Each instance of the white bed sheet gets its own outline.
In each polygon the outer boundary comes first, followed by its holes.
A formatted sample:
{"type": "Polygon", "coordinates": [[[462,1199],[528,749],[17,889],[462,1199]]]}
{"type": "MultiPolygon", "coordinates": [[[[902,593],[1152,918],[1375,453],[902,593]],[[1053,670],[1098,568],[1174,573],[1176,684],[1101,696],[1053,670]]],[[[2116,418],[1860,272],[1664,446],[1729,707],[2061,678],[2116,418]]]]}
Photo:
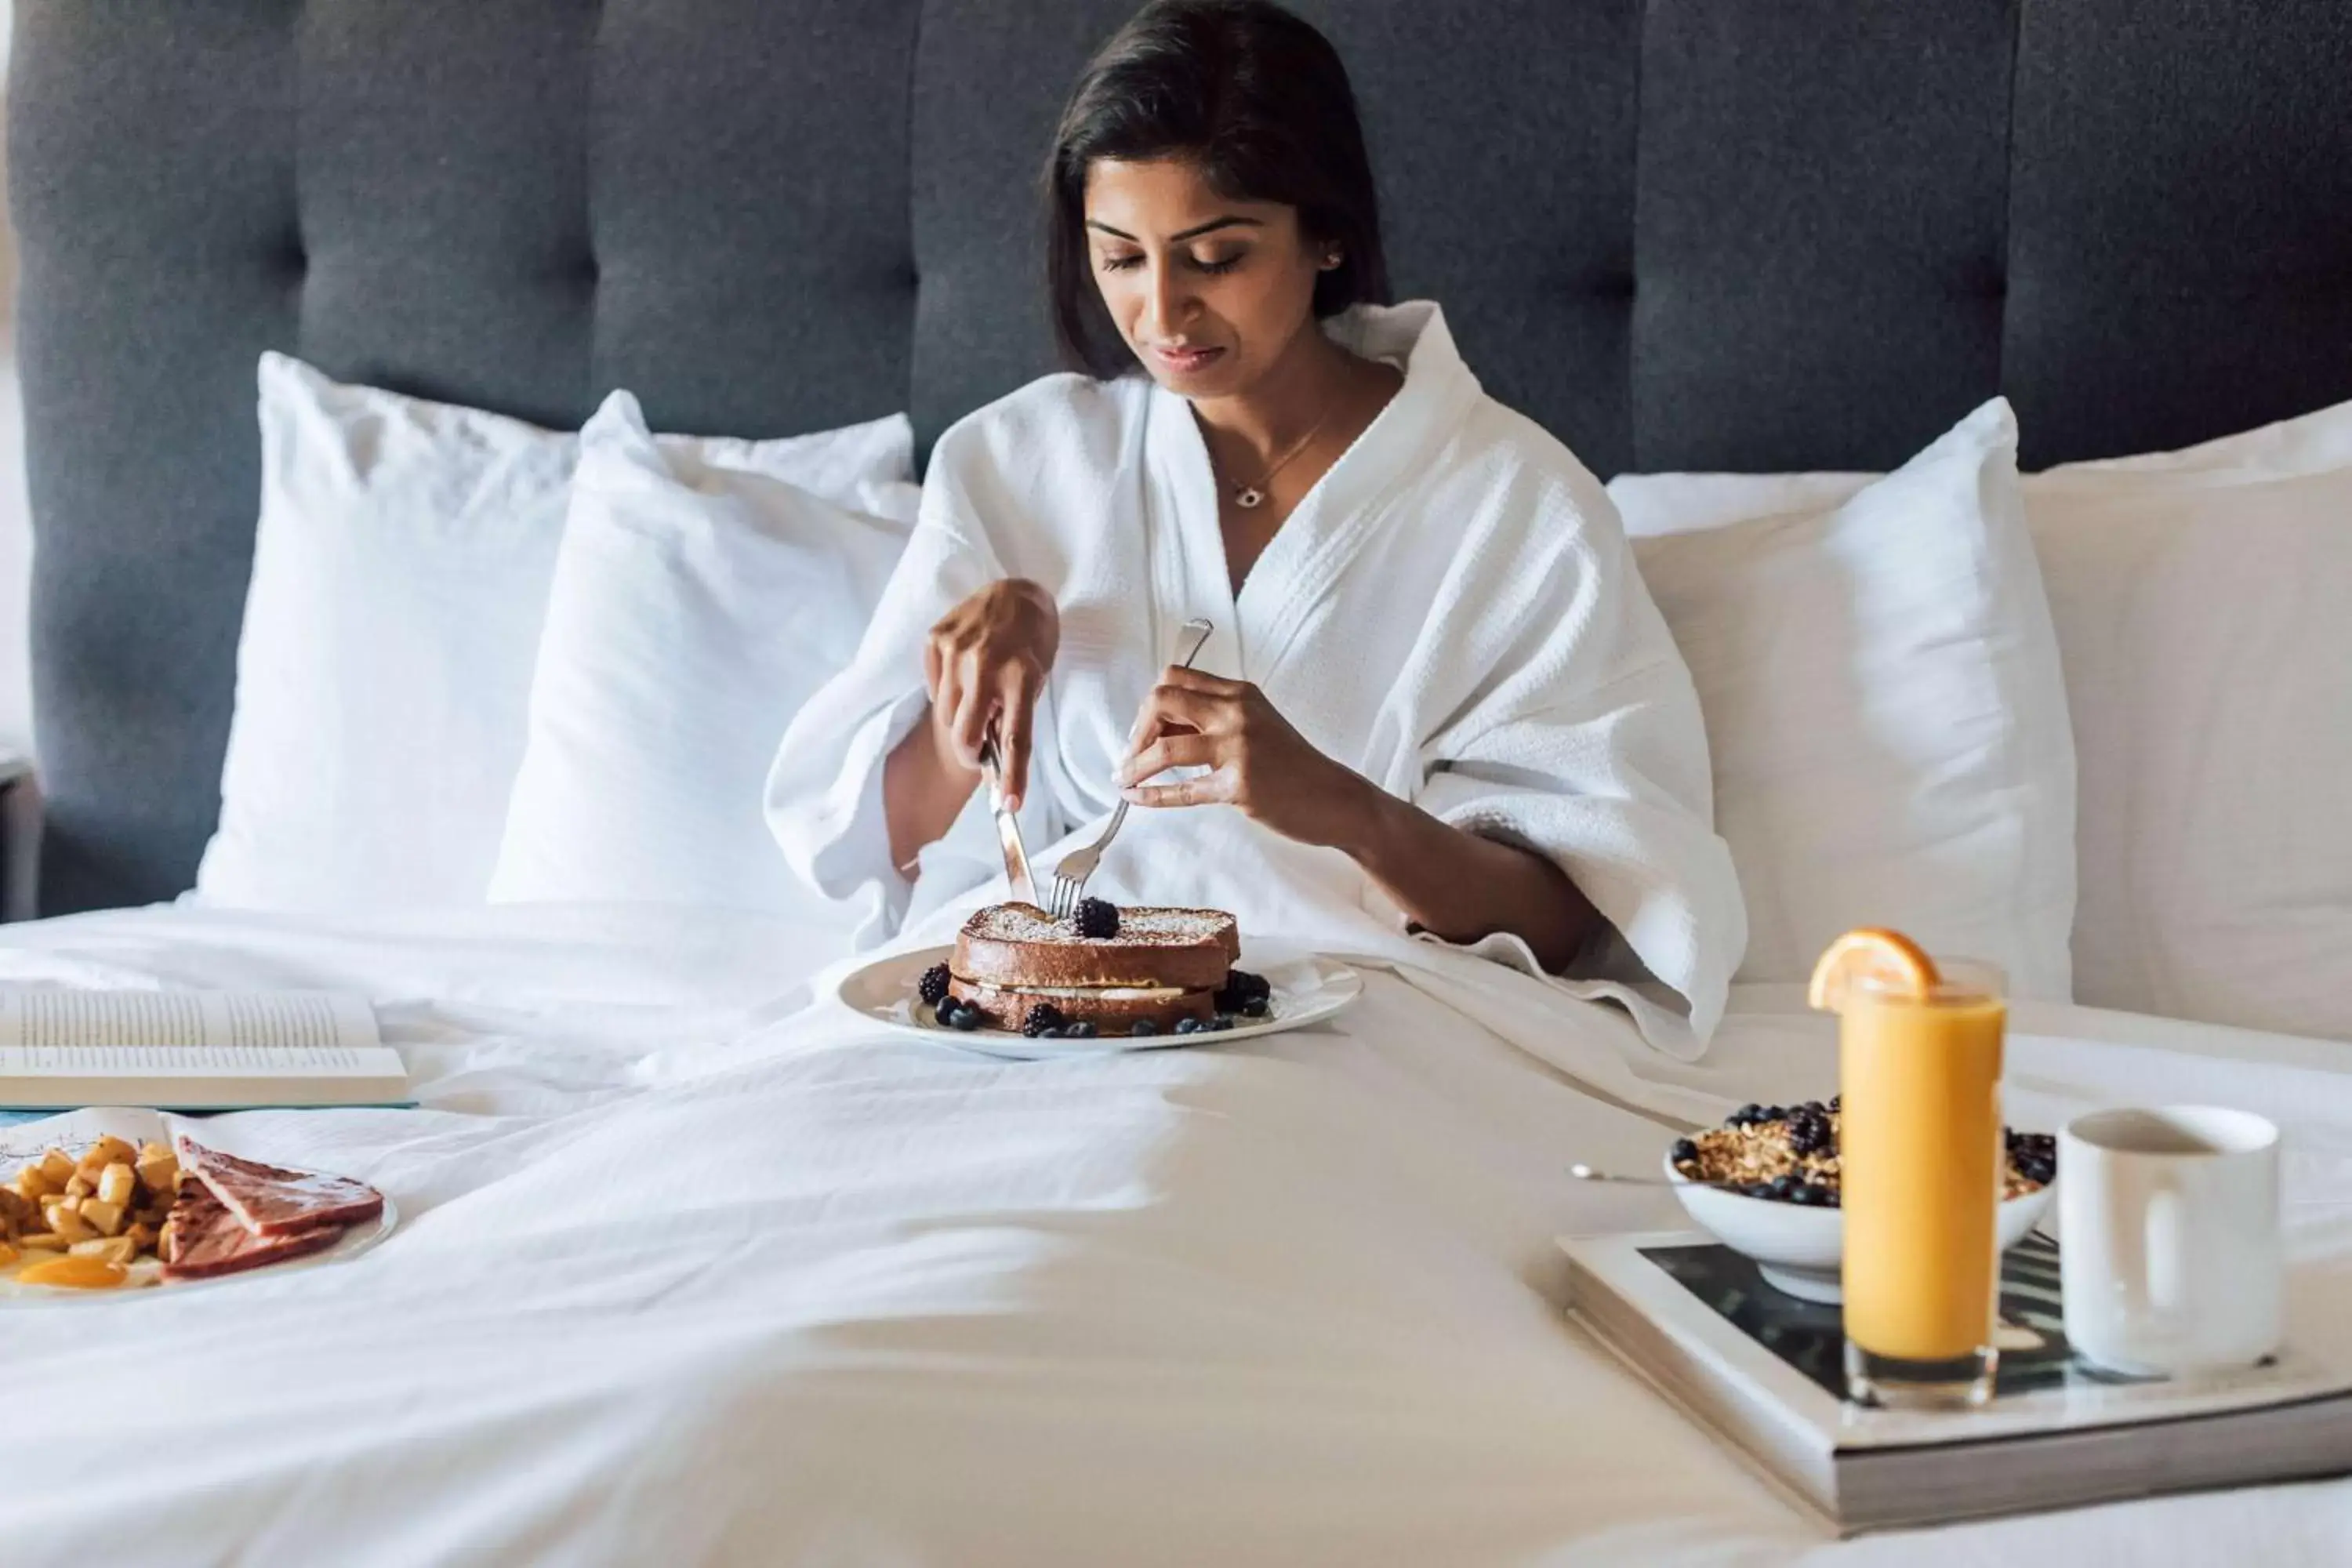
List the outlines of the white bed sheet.
{"type": "MultiPolygon", "coordinates": [[[[236,1115],[213,1124],[226,1145],[366,1175],[396,1196],[401,1230],[356,1262],[220,1289],[8,1313],[0,1324],[2,1561],[388,1564],[429,1562],[956,1563],[2011,1563],[2352,1560],[2352,1483],[2178,1499],[1836,1544],[1580,1339],[1556,1312],[1555,1232],[1671,1224],[1669,1196],[1570,1183],[1570,1161],[1647,1170],[1667,1132],[1624,1100],[1681,1111],[1828,1091],[1830,1033],[1782,991],[1744,991],[1710,1060],[1687,1066],[1643,1050],[1622,1022],[1449,952],[1370,973],[1363,1002],[1333,1026],[1227,1047],[1024,1066],[878,1034],[835,1005],[808,1010],[804,931],[740,914],[522,908],[336,923],[171,909],[112,913],[0,931],[0,983],[357,986],[420,1076],[425,1110],[236,1115]]],[[[2100,1100],[2215,1099],[2284,1121],[2299,1336],[2352,1271],[2352,1085],[2337,1046],[2023,1004],[2012,1035],[2011,1120],[2042,1127],[2100,1100]]]]}

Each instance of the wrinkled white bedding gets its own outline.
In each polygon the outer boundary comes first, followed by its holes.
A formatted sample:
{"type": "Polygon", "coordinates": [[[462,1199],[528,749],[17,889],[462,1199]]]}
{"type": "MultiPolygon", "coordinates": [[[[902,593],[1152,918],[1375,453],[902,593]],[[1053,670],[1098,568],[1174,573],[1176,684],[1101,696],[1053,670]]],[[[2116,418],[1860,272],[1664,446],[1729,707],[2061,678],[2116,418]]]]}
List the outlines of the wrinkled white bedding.
{"type": "MultiPolygon", "coordinates": [[[[799,960],[819,933],[737,914],[521,908],[344,924],[162,909],[0,930],[0,983],[345,986],[367,991],[423,1085],[424,1110],[242,1114],[213,1123],[223,1144],[362,1174],[396,1196],[401,1230],[355,1262],[218,1289],[0,1314],[0,1562],[1097,1563],[1968,1563],[2352,1561],[2352,1482],[2179,1499],[1837,1545],[1579,1338],[1554,1310],[1554,1232],[1672,1223],[1664,1194],[1572,1184],[1567,1163],[1654,1169],[1666,1114],[1828,1090],[1830,1031],[1779,993],[1742,993],[1711,1057],[1689,1066],[1643,1049],[1623,1021],[1452,952],[1395,954],[1336,1026],[1227,1047],[1024,1066],[879,1034],[814,994],[799,960]]],[[[2299,1337],[2324,1332],[2313,1306],[2352,1259],[2352,1047],[2023,1004],[2013,1026],[2011,1120],[2040,1127],[2097,1100],[2218,1099],[2285,1121],[2299,1337]]]]}

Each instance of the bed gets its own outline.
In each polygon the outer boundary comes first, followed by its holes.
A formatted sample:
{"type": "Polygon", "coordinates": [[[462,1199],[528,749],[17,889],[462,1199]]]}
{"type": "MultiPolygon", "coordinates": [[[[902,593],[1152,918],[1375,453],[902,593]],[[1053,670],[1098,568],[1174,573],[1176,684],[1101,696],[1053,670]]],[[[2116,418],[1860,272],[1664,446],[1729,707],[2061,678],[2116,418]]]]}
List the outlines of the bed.
{"type": "MultiPolygon", "coordinates": [[[[1744,1100],[1828,1091],[1831,1029],[1782,987],[1741,986],[1707,1056],[1683,1063],[1644,1047],[1624,1020],[1441,952],[1340,925],[1278,933],[1357,955],[1366,995],[1334,1026],[1231,1047],[1022,1066],[877,1034],[835,1003],[809,928],[730,911],[614,905],[289,917],[177,906],[214,825],[254,524],[253,361],[278,348],[352,380],[570,425],[623,384],[670,430],[782,435],[910,409],[919,437],[1046,367],[1028,175],[1069,75],[1128,6],[723,0],[234,0],[143,7],[19,0],[10,126],[35,509],[37,685],[46,824],[39,921],[0,931],[0,983],[360,989],[412,1061],[423,1110],[227,1119],[224,1140],[369,1178],[400,1205],[400,1231],[352,1264],[117,1309],[12,1315],[1,1451],[10,1559],[148,1562],[1571,1563],[2341,1561],[2352,1556],[2352,1482],[2255,1489],[1836,1544],[1563,1321],[1552,1236],[1669,1223],[1662,1194],[1573,1184],[1568,1163],[1647,1169],[1665,1136],[1744,1100]]],[[[2242,25],[2221,5],[2075,0],[2063,5],[1304,5],[1333,32],[1365,100],[1402,292],[1439,296],[1487,385],[1558,432],[1596,469],[1887,469],[1996,391],[2012,400],[2032,465],[2171,447],[2352,397],[2351,26],[2317,0],[2242,25]]],[[[2352,1085],[2339,1044],[2045,1002],[2014,1014],[2011,1118],[2038,1127],[2114,1099],[2224,1100],[2285,1125],[2294,1334],[2326,1337],[2352,1254],[2352,1085]]]]}

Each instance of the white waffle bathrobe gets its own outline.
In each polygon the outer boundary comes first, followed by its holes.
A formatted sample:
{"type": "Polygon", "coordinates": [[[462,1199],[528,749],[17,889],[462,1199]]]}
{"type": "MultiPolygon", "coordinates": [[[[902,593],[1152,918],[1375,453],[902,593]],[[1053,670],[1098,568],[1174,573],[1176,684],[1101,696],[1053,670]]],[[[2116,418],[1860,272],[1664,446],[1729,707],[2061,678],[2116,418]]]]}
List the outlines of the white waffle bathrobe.
{"type": "MultiPolygon", "coordinates": [[[[1112,775],[1175,626],[1198,615],[1217,626],[1199,667],[1255,683],[1307,742],[1445,821],[1536,850],[1560,865],[1610,923],[1558,984],[1626,1005],[1654,1045],[1694,1056],[1714,1027],[1746,938],[1742,906],[1727,846],[1712,832],[1709,762],[1692,679],[1637,573],[1606,492],[1559,441],[1482,392],[1433,303],[1358,309],[1327,324],[1336,340],[1405,369],[1402,391],[1288,517],[1235,596],[1229,587],[1211,461],[1188,405],[1143,377],[1049,376],[971,416],[941,437],[927,476],[919,526],[853,664],[804,706],[783,741],[769,783],[769,820],[792,866],[828,895],[871,897],[867,944],[943,906],[976,902],[1003,873],[978,800],[908,880],[892,867],[881,803],[882,761],[924,711],[920,648],[929,627],[952,605],[993,579],[1030,577],[1055,595],[1062,620],[1061,650],[1041,708],[1023,829],[1041,876],[1067,837],[1094,831],[1118,801],[1112,775]]],[[[1345,855],[1281,840],[1223,806],[1135,812],[1090,889],[1116,900],[1229,908],[1244,928],[1373,951],[1402,939],[1400,912],[1345,855]]],[[[1534,958],[1516,939],[1493,938],[1476,951],[1533,973],[1534,958]]]]}

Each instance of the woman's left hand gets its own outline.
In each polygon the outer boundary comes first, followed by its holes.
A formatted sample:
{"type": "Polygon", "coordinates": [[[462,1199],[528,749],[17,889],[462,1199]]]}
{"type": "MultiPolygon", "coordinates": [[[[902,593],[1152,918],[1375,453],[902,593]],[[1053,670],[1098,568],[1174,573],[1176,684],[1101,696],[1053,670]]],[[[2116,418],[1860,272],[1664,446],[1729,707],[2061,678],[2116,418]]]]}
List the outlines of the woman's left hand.
{"type": "Polygon", "coordinates": [[[1137,805],[1156,808],[1226,803],[1283,837],[1314,845],[1343,845],[1362,816],[1372,787],[1364,778],[1318,752],[1288,723],[1255,685],[1171,667],[1145,701],[1133,731],[1133,750],[1116,775],[1125,798],[1137,805]],[[1149,782],[1172,767],[1202,766],[1212,771],[1183,781],[1159,784],[1149,782]]]}

